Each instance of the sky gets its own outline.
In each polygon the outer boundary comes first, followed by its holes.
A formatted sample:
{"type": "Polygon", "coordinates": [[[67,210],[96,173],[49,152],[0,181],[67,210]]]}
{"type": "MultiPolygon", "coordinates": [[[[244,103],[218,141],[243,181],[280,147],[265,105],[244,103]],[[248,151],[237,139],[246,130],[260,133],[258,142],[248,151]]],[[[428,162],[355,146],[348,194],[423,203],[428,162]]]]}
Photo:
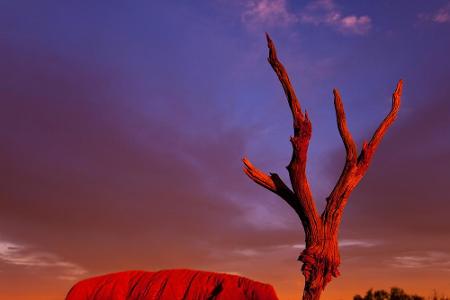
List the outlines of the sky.
{"type": "Polygon", "coordinates": [[[276,44],[280,60],[285,64],[303,107],[308,111],[313,127],[307,171],[317,205],[321,210],[343,167],[346,154],[336,126],[331,89],[339,88],[346,110],[349,127],[360,149],[390,109],[390,98],[398,79],[404,79],[403,103],[397,119],[382,141],[368,172],[348,201],[340,231],[341,276],[331,281],[323,295],[324,300],[349,299],[372,288],[379,289],[400,286],[408,292],[429,296],[435,291],[450,296],[450,200],[449,196],[450,144],[450,2],[410,0],[348,1],[339,0],[81,1],[14,1],[1,1],[0,28],[0,300],[62,300],[72,284],[83,278],[116,271],[185,268],[237,274],[274,285],[281,300],[299,299],[304,282],[297,258],[305,242],[300,220],[282,200],[249,180],[242,171],[241,157],[246,156],[263,171],[277,172],[287,181],[286,167],[291,157],[292,118],[280,84],[266,60],[268,52],[263,32],[268,32],[276,44]]]}

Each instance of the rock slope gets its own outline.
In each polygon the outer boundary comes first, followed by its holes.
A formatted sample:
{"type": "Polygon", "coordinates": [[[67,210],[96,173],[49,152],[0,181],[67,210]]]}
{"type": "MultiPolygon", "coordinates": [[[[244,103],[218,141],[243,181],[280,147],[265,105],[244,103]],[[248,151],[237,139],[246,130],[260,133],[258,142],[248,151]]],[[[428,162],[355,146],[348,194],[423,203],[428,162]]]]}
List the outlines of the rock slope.
{"type": "Polygon", "coordinates": [[[110,274],[83,280],[74,285],[67,295],[66,300],[278,300],[275,292],[272,286],[235,275],[189,270],[165,270],[156,272],[130,271],[110,274]]]}

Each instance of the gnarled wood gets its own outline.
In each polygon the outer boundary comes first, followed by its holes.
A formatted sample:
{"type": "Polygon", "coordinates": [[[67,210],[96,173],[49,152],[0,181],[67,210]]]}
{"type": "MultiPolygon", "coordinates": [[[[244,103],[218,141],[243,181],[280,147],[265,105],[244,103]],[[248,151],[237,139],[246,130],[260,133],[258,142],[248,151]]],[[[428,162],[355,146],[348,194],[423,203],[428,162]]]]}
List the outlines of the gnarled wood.
{"type": "Polygon", "coordinates": [[[247,158],[243,158],[244,166],[244,171],[253,181],[278,195],[283,199],[296,211],[304,227],[306,247],[299,256],[299,260],[303,262],[302,271],[305,278],[305,284],[303,296],[304,300],[318,300],[322,291],[333,277],[339,276],[339,269],[340,259],[338,247],[338,228],[341,221],[343,210],[350,194],[365,174],[375,151],[386,132],[397,116],[400,105],[400,101],[402,90],[402,81],[400,80],[393,94],[391,111],[381,123],[373,135],[369,143],[364,143],[360,155],[357,154],[357,147],[347,126],[344,109],[340,94],[337,89],[333,90],[337,124],[338,129],[346,150],[346,159],[342,173],[327,200],[326,206],[322,214],[318,214],[308,182],[306,172],[307,152],[312,131],[312,126],[307,114],[302,112],[301,107],[285,68],[278,58],[274,44],[270,37],[266,34],[269,51],[268,60],[282,85],[292,113],[294,133],[290,140],[293,148],[291,160],[287,167],[292,187],[292,191],[276,173],[266,174],[253,166],[247,158]]]}
{"type": "Polygon", "coordinates": [[[300,215],[302,211],[296,199],[295,195],[287,185],[281,179],[278,174],[274,173],[266,174],[255,167],[251,163],[247,158],[243,158],[244,167],[243,170],[253,181],[276,194],[286,201],[297,213],[302,218],[306,218],[302,215],[300,215]]]}
{"type": "Polygon", "coordinates": [[[306,230],[311,232],[311,238],[314,238],[315,233],[320,226],[321,221],[316,209],[306,175],[306,170],[307,152],[312,131],[311,123],[306,112],[302,113],[300,104],[293,88],[286,70],[282,64],[278,59],[274,44],[268,34],[266,34],[269,51],[269,56],[268,61],[277,75],[283,87],[292,113],[293,119],[294,134],[290,139],[293,149],[291,161],[287,167],[289,173],[291,184],[297,200],[300,204],[301,209],[306,218],[301,220],[303,225],[306,230]]]}

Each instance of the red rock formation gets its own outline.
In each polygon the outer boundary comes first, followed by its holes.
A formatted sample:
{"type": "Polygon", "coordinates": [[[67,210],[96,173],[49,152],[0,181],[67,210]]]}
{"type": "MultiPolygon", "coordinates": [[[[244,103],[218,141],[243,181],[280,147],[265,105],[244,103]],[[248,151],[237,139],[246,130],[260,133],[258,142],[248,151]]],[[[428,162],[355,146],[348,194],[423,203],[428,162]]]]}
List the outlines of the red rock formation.
{"type": "Polygon", "coordinates": [[[189,270],[165,270],[156,272],[130,271],[110,274],[84,280],[77,283],[68,293],[66,300],[187,300],[276,300],[278,299],[272,286],[235,275],[189,270]]]}

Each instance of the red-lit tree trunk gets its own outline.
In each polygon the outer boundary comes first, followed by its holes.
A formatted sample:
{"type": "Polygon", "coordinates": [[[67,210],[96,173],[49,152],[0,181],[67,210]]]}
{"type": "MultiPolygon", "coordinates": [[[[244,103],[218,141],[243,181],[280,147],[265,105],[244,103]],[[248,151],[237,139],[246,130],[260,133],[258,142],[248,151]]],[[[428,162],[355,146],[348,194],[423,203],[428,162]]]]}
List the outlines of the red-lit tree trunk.
{"type": "Polygon", "coordinates": [[[278,59],[274,45],[270,37],[266,34],[269,50],[269,62],[281,83],[288,101],[292,113],[294,133],[290,140],[293,148],[292,158],[287,168],[289,173],[292,189],[287,186],[276,173],[266,174],[252,165],[248,159],[243,159],[245,173],[258,184],[275,193],[287,202],[295,211],[301,220],[305,233],[305,240],[306,246],[298,258],[303,263],[302,272],[305,278],[305,284],[303,296],[303,300],[316,300],[320,298],[321,293],[331,279],[339,275],[338,269],[340,262],[338,246],[338,230],[344,208],[350,194],[362,178],[367,170],[373,155],[385,133],[396,117],[399,109],[402,89],[402,80],[399,81],[392,97],[392,109],[379,126],[368,143],[364,142],[359,156],[356,145],[347,127],[345,114],[339,91],[333,89],[337,126],[346,150],[346,161],[340,177],[333,190],[327,199],[326,207],[321,215],[318,214],[309,186],[306,175],[307,152],[312,130],[311,123],[306,112],[303,113],[300,104],[284,67],[278,59]]]}

